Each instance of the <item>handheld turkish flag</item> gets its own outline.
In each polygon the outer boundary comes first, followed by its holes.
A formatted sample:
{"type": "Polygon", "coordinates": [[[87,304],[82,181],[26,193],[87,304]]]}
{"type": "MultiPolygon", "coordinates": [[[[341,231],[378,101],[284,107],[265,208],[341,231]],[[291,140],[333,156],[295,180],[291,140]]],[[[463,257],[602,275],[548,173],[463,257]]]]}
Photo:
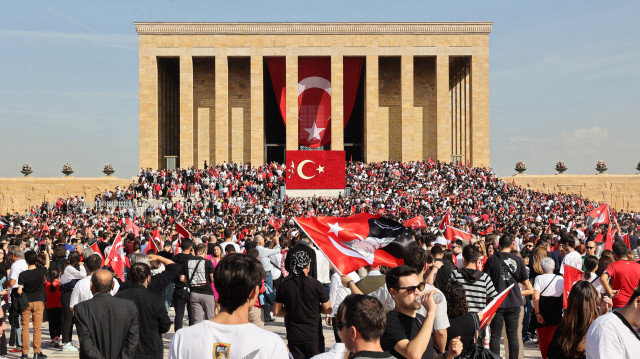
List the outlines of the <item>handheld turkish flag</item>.
{"type": "Polygon", "coordinates": [[[471,234],[450,226],[447,226],[446,230],[445,231],[445,238],[449,240],[450,241],[452,241],[456,239],[460,239],[469,242],[473,235],[471,234]]]}
{"type": "Polygon", "coordinates": [[[271,217],[268,223],[277,231],[280,229],[281,225],[275,218],[276,217],[271,216],[271,217]]]}
{"type": "Polygon", "coordinates": [[[50,232],[50,230],[47,224],[45,222],[43,226],[39,237],[41,238],[45,231],[48,232],[50,232]]]}
{"type": "Polygon", "coordinates": [[[139,228],[130,218],[126,218],[125,223],[126,221],[126,231],[132,231],[133,234],[137,237],[139,234],[140,229],[139,228]]]}
{"type": "Polygon", "coordinates": [[[312,148],[318,148],[331,143],[331,61],[330,57],[300,57],[298,60],[298,131],[299,145],[306,146],[312,148]]]}
{"type": "Polygon", "coordinates": [[[623,236],[622,237],[623,240],[626,246],[631,249],[630,238],[629,232],[623,236]]]}
{"type": "Polygon", "coordinates": [[[109,264],[115,273],[121,280],[123,283],[125,280],[124,276],[125,260],[125,256],[121,237],[119,232],[115,239],[109,254],[109,264]]]}
{"type": "Polygon", "coordinates": [[[617,231],[618,230],[611,231],[611,225],[609,225],[609,228],[608,228],[606,237],[605,242],[604,250],[612,250],[612,246],[614,241],[615,235],[615,234],[617,231]]]}
{"type": "Polygon", "coordinates": [[[484,236],[489,234],[493,233],[494,229],[494,226],[492,225],[490,225],[485,231],[479,232],[479,234],[484,236]]]}
{"type": "Polygon", "coordinates": [[[438,228],[440,230],[444,230],[450,225],[451,221],[451,215],[450,210],[447,210],[446,214],[444,215],[440,224],[438,228]]]}
{"type": "Polygon", "coordinates": [[[90,247],[94,252],[94,253],[99,255],[100,256],[102,261],[101,268],[105,267],[104,266],[104,257],[102,254],[98,245],[98,243],[96,240],[90,247]]]}
{"type": "Polygon", "coordinates": [[[174,253],[175,254],[176,254],[180,253],[181,249],[181,243],[183,238],[186,239],[190,238],[190,234],[180,223],[176,222],[176,230],[178,233],[178,239],[174,253]]]}
{"type": "Polygon", "coordinates": [[[564,264],[564,277],[563,300],[563,308],[567,308],[567,300],[569,293],[575,282],[581,280],[583,273],[582,271],[574,267],[564,264]]]}
{"type": "Polygon", "coordinates": [[[408,230],[401,224],[395,221],[366,213],[361,213],[347,217],[317,217],[309,218],[299,217],[293,218],[299,226],[327,257],[340,274],[346,274],[363,267],[366,265],[395,267],[404,263],[403,259],[404,253],[410,244],[414,242],[408,230]]]}
{"type": "Polygon", "coordinates": [[[157,229],[153,231],[152,230],[151,237],[145,250],[145,254],[146,253],[150,250],[155,250],[156,253],[162,251],[162,243],[159,231],[157,229]]]}
{"type": "Polygon", "coordinates": [[[422,215],[419,215],[415,217],[404,221],[404,225],[405,227],[414,228],[426,228],[426,224],[422,215]]]}
{"type": "Polygon", "coordinates": [[[586,215],[586,220],[587,228],[592,229],[597,226],[601,224],[610,224],[610,219],[609,208],[608,204],[604,204],[591,211],[586,215]]]}
{"type": "Polygon", "coordinates": [[[480,324],[480,329],[483,328],[495,313],[505,299],[512,288],[515,285],[513,284],[508,287],[488,304],[481,312],[483,316],[483,318],[480,324]]]}
{"type": "Polygon", "coordinates": [[[345,178],[346,164],[344,151],[286,151],[286,185],[287,189],[344,189],[346,181],[345,178]]]}

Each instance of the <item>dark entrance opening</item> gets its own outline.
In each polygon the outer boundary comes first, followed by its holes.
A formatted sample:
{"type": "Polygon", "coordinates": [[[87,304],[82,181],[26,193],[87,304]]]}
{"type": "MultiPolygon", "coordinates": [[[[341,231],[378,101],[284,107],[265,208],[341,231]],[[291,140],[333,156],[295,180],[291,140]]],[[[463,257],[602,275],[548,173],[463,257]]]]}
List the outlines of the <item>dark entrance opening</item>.
{"type": "Polygon", "coordinates": [[[276,162],[281,164],[285,162],[286,129],[282,117],[273,87],[268,65],[268,61],[263,61],[263,75],[264,125],[265,149],[266,163],[276,162]]]}
{"type": "Polygon", "coordinates": [[[179,58],[175,57],[167,58],[157,57],[158,77],[158,145],[159,159],[158,168],[163,169],[174,166],[179,169],[180,163],[179,159],[180,139],[180,81],[179,58]]]}
{"type": "Polygon", "coordinates": [[[364,161],[364,125],[365,103],[365,89],[366,67],[366,59],[364,59],[356,97],[352,113],[347,125],[344,129],[344,146],[346,161],[364,161]]]}

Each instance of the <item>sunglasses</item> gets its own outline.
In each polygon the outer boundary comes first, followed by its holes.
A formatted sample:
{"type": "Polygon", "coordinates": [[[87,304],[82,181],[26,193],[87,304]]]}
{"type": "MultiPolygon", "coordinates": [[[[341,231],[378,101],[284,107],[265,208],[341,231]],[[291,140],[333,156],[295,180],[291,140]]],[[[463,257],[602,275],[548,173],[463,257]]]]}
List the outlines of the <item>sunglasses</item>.
{"type": "Polygon", "coordinates": [[[336,326],[336,329],[339,331],[348,326],[350,326],[346,323],[341,322],[343,321],[337,321],[335,322],[336,326]]]}
{"type": "Polygon", "coordinates": [[[590,249],[596,249],[596,247],[592,247],[588,246],[585,248],[590,249]]]}
{"type": "Polygon", "coordinates": [[[416,291],[416,290],[423,291],[425,287],[425,282],[421,282],[420,284],[414,286],[398,287],[397,290],[404,289],[408,291],[406,292],[412,293],[416,291]]]}

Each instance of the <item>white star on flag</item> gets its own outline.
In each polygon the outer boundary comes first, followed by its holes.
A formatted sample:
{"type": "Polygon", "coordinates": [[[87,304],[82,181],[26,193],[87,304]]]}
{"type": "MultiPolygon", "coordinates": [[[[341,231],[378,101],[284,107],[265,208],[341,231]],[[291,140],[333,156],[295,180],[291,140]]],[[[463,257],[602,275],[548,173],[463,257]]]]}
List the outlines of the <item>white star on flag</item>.
{"type": "Polygon", "coordinates": [[[323,173],[324,171],[324,167],[319,165],[317,169],[318,173],[323,173]]]}
{"type": "Polygon", "coordinates": [[[324,131],[327,128],[322,128],[316,127],[316,123],[314,120],[312,127],[310,128],[304,128],[305,131],[309,133],[308,141],[310,141],[316,138],[319,140],[321,139],[320,137],[320,133],[324,131]]]}
{"type": "Polygon", "coordinates": [[[344,229],[340,227],[338,222],[337,222],[333,224],[329,223],[328,224],[330,228],[331,229],[327,232],[330,233],[334,233],[337,238],[339,235],[339,231],[341,231],[344,229]]]}

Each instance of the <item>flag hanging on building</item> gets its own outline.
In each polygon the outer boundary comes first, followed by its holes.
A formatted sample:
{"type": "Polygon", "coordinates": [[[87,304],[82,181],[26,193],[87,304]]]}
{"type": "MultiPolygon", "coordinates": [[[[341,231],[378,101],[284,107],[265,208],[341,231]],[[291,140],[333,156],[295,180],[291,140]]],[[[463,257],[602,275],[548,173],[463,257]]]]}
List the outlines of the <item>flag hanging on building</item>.
{"type": "Polygon", "coordinates": [[[563,308],[567,308],[567,302],[568,296],[575,282],[581,280],[583,273],[582,271],[572,266],[564,264],[564,278],[563,301],[563,308]]]}
{"type": "Polygon", "coordinates": [[[419,215],[415,217],[404,221],[404,226],[410,228],[426,228],[426,224],[422,215],[419,215]]]}
{"type": "Polygon", "coordinates": [[[298,57],[298,129],[299,145],[312,148],[317,148],[330,144],[331,140],[331,57],[298,57]]]}
{"type": "Polygon", "coordinates": [[[299,226],[327,257],[340,274],[346,274],[368,265],[376,266],[381,265],[393,267],[403,264],[403,258],[406,248],[414,242],[408,230],[401,224],[395,221],[366,213],[361,213],[348,217],[314,217],[310,218],[298,217],[294,219],[299,226]]]}
{"type": "Polygon", "coordinates": [[[587,228],[592,229],[601,224],[610,224],[610,219],[609,208],[608,204],[604,204],[589,212],[586,216],[586,220],[587,228]]]}
{"type": "Polygon", "coordinates": [[[346,184],[345,172],[346,168],[345,151],[286,151],[286,185],[287,189],[344,189],[346,184]]]}
{"type": "Polygon", "coordinates": [[[488,304],[481,312],[483,316],[483,318],[480,324],[480,329],[483,328],[492,317],[494,313],[495,313],[507,296],[514,284],[512,284],[508,287],[488,304]]]}
{"type": "Polygon", "coordinates": [[[456,239],[460,239],[469,242],[473,235],[456,228],[449,226],[448,225],[445,231],[445,238],[449,240],[450,241],[452,241],[456,239]]]}

